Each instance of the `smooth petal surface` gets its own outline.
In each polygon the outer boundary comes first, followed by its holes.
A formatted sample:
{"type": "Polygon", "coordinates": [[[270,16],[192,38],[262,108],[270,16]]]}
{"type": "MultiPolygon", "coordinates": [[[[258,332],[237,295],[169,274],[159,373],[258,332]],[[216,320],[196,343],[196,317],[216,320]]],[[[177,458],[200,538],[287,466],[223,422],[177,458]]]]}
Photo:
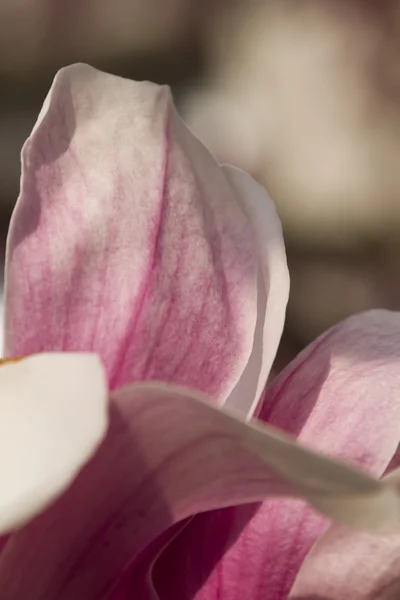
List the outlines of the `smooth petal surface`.
{"type": "MultiPolygon", "coordinates": [[[[329,454],[352,461],[377,476],[382,475],[395,453],[400,437],[400,314],[381,311],[375,311],[353,317],[333,328],[311,345],[277,377],[267,391],[260,418],[296,436],[300,441],[329,454]]],[[[247,597],[253,600],[283,600],[287,598],[297,573],[311,547],[329,526],[330,521],[300,501],[269,499],[258,505],[227,509],[196,517],[159,557],[152,574],[155,587],[162,600],[177,598],[181,600],[240,600],[247,597]]],[[[320,561],[315,577],[320,576],[322,590],[333,589],[337,574],[352,550],[350,545],[348,553],[338,559],[338,568],[332,571],[332,577],[323,578],[322,574],[328,569],[321,550],[320,561]]],[[[320,588],[314,589],[314,569],[310,562],[305,599],[311,600],[320,588]]],[[[351,587],[349,592],[332,596],[336,600],[357,597],[351,587]]],[[[337,580],[341,590],[345,589],[346,575],[337,580]]],[[[350,534],[348,539],[364,539],[362,535],[350,534]]],[[[384,552],[394,542],[384,542],[384,552]]],[[[372,557],[371,568],[378,562],[372,557]]]]}
{"type": "MultiPolygon", "coordinates": [[[[247,597],[253,600],[286,600],[287,596],[302,560],[313,543],[317,531],[324,532],[329,525],[329,520],[299,500],[285,499],[268,499],[261,504],[252,504],[223,509],[196,516],[178,536],[161,552],[151,569],[151,582],[158,594],[156,598],[160,600],[171,600],[175,598],[182,600],[240,600],[247,597]]],[[[130,586],[130,594],[136,588],[137,582],[133,577],[130,586]]],[[[140,582],[143,574],[139,571],[136,576],[140,582]]]]}
{"type": "Polygon", "coordinates": [[[60,500],[33,522],[10,538],[0,556],[0,588],[7,600],[54,600],[91,599],[107,597],[127,568],[152,541],[172,525],[194,514],[228,505],[255,501],[270,495],[301,495],[318,505],[323,504],[328,513],[341,520],[369,527],[400,525],[399,492],[388,484],[384,485],[344,464],[329,460],[300,447],[290,439],[264,427],[247,425],[188,392],[155,384],[141,384],[121,391],[115,396],[108,437],[95,457],[60,500]]]}
{"type": "Polygon", "coordinates": [[[99,359],[95,355],[71,354],[49,354],[26,358],[14,363],[0,365],[0,533],[8,532],[23,525],[42,511],[66,489],[82,467],[91,457],[105,434],[107,426],[107,391],[105,375],[99,359]]]}
{"type": "Polygon", "coordinates": [[[260,259],[258,293],[258,313],[252,354],[240,381],[228,399],[225,406],[235,409],[248,416],[252,416],[264,388],[279,344],[283,329],[289,292],[289,277],[281,224],[274,205],[263,187],[254,180],[246,173],[233,167],[225,166],[224,170],[233,187],[236,191],[243,210],[247,214],[253,230],[260,259]]]}
{"type": "MultiPolygon", "coordinates": [[[[222,169],[176,115],[169,90],[146,82],[138,83],[102,73],[83,64],[59,71],[34,130],[24,147],[21,192],[12,220],[8,243],[6,278],[6,353],[11,355],[53,350],[84,350],[98,353],[106,366],[111,389],[139,380],[157,379],[187,385],[223,402],[237,385],[252,353],[257,317],[258,253],[251,225],[222,169]]],[[[277,339],[272,340],[271,353],[276,351],[277,339]]]]}
{"type": "Polygon", "coordinates": [[[155,538],[177,522],[199,512],[233,504],[251,502],[272,495],[301,495],[319,506],[321,502],[328,513],[343,521],[371,527],[386,525],[400,526],[399,490],[389,484],[383,484],[347,465],[327,459],[299,446],[291,439],[261,425],[248,425],[213,406],[207,401],[184,390],[155,384],[139,384],[116,393],[113,400],[110,431],[99,452],[60,500],[36,520],[10,538],[0,556],[0,588],[6,600],[67,600],[108,598],[138,556],[155,538]]]}
{"type": "MultiPolygon", "coordinates": [[[[377,535],[350,530],[334,523],[314,546],[302,566],[289,596],[290,600],[307,600],[311,597],[317,597],[321,600],[341,600],[346,597],[356,600],[397,600],[400,595],[400,580],[399,576],[400,560],[400,533],[395,530],[393,534],[377,535]]],[[[398,467],[383,479],[400,488],[400,469],[398,467]]],[[[399,464],[400,454],[398,449],[389,468],[399,464]]]]}
{"type": "Polygon", "coordinates": [[[289,597],[292,600],[310,600],[315,598],[319,600],[342,600],[346,598],[357,600],[398,600],[400,593],[399,571],[400,567],[400,534],[378,536],[365,533],[355,532],[336,525],[331,527],[313,548],[302,566],[289,597]]]}

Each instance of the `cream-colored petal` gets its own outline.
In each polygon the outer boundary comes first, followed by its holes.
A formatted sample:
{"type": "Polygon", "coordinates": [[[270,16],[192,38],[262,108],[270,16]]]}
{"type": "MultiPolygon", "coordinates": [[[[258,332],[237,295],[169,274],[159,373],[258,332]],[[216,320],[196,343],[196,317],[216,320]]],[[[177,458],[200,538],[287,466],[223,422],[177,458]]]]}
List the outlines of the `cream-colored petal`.
{"type": "Polygon", "coordinates": [[[105,434],[107,423],[107,389],[103,368],[97,356],[88,354],[66,354],[57,353],[37,355],[19,361],[3,364],[0,368],[0,533],[8,532],[23,525],[42,511],[65,490],[80,469],[90,458],[105,434]]]}

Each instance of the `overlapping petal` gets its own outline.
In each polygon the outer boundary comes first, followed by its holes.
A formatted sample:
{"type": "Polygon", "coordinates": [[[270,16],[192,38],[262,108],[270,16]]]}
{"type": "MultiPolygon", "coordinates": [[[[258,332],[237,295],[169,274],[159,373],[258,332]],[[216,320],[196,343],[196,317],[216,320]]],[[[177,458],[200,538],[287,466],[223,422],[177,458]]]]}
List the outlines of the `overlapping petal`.
{"type": "Polygon", "coordinates": [[[252,227],[260,261],[258,283],[258,311],[252,353],[239,383],[235,388],[226,402],[227,407],[235,409],[250,418],[256,408],[270,371],[282,333],[285,319],[287,301],[289,293],[289,277],[280,221],[273,203],[263,188],[247,174],[233,167],[225,166],[224,170],[237,195],[240,204],[247,215],[252,227]]]}
{"type": "Polygon", "coordinates": [[[254,502],[271,495],[302,496],[339,520],[367,527],[400,526],[399,490],[389,484],[383,484],[343,463],[336,462],[315,454],[274,430],[257,425],[249,425],[212,406],[208,401],[182,389],[154,384],[139,384],[116,393],[113,399],[110,430],[103,446],[62,498],[41,516],[11,537],[0,555],[0,587],[7,600],[50,600],[94,599],[108,597],[132,564],[155,538],[174,524],[196,513],[234,504],[254,502]]]}
{"type": "MultiPolygon", "coordinates": [[[[323,600],[338,600],[349,597],[355,600],[397,600],[400,593],[399,569],[400,565],[400,535],[397,529],[383,535],[372,535],[366,532],[360,532],[334,524],[328,530],[315,544],[302,566],[289,596],[290,600],[306,600],[310,597],[317,597],[323,600]]],[[[398,467],[383,479],[399,486],[400,479],[399,460],[399,451],[397,451],[389,469],[395,465],[398,467]]]]}
{"type": "MultiPolygon", "coordinates": [[[[277,377],[266,394],[261,418],[294,435],[301,441],[319,450],[351,461],[380,477],[395,454],[400,438],[400,314],[377,311],[353,317],[335,327],[311,345],[277,377]]],[[[196,517],[160,556],[153,569],[153,581],[161,599],[236,600],[243,598],[281,600],[287,598],[296,575],[310,548],[329,526],[329,521],[312,508],[297,500],[269,499],[259,505],[231,508],[196,517]]],[[[356,587],[361,577],[357,568],[361,552],[368,552],[369,544],[364,545],[365,535],[345,532],[349,540],[357,540],[347,548],[343,544],[343,553],[337,560],[337,566],[328,577],[323,545],[316,557],[318,568],[314,570],[314,562],[308,562],[306,599],[322,590],[335,589],[335,580],[342,594],[333,595],[333,599],[358,598],[353,590],[368,590],[368,584],[356,587]],[[344,594],[349,576],[336,577],[346,561],[354,567],[353,583],[348,594],[344,594]],[[320,586],[315,586],[315,577],[319,578],[320,586]],[[357,548],[351,561],[348,557],[357,548]]],[[[371,535],[371,542],[376,547],[383,543],[383,553],[397,544],[384,536],[380,542],[371,535]]],[[[371,557],[371,578],[377,576],[376,566],[378,559],[371,557]]],[[[334,551],[341,553],[342,545],[338,540],[334,551]]]]}
{"type": "MultiPolygon", "coordinates": [[[[108,416],[108,393],[104,372],[99,360],[95,355],[74,354],[43,354],[0,366],[0,533],[7,533],[32,519],[62,494],[96,450],[107,430],[108,416]]],[[[5,540],[0,538],[0,549],[5,540]]]]}
{"type": "MultiPolygon", "coordinates": [[[[103,358],[112,390],[136,381],[155,379],[182,384],[208,394],[208,399],[187,389],[160,384],[139,384],[119,389],[111,396],[111,421],[107,436],[94,458],[69,485],[100,440],[105,426],[105,386],[92,388],[87,402],[86,379],[66,383],[60,411],[48,401],[26,413],[33,421],[23,419],[17,405],[6,403],[15,419],[15,440],[5,429],[1,441],[16,460],[9,470],[0,462],[6,486],[4,530],[25,523],[50,504],[47,510],[16,533],[0,541],[0,591],[9,600],[66,600],[128,597],[139,589],[150,597],[209,600],[265,597],[266,591],[277,600],[285,597],[307,551],[328,524],[315,508],[340,522],[370,529],[400,527],[400,490],[396,477],[380,481],[350,466],[298,445],[294,437],[323,453],[351,461],[378,476],[385,470],[400,442],[400,316],[379,311],[351,319],[324,335],[280,375],[266,394],[260,416],[268,425],[243,423],[256,409],[281,334],[288,292],[288,277],[279,218],[265,192],[243,172],[220,167],[175,114],[168,89],[125,81],[80,65],[60,71],[24,150],[21,193],[12,222],[8,245],[6,276],[6,354],[64,350],[94,351],[103,358]],[[88,416],[100,396],[103,404],[92,425],[88,416]],[[27,500],[21,506],[8,497],[15,491],[27,500]],[[82,411],[82,423],[75,418],[77,401],[82,411]],[[226,405],[223,411],[212,406],[210,399],[226,405]],[[31,437],[21,440],[26,424],[31,437]],[[182,520],[202,512],[185,526],[182,520]],[[307,508],[298,498],[306,499],[314,508],[307,508]],[[270,425],[293,435],[291,439],[270,425]],[[64,400],[75,393],[70,405],[64,400]]],[[[306,562],[292,593],[309,594],[306,562]]],[[[319,566],[319,545],[309,558],[319,566]]]]}
{"type": "MultiPolygon", "coordinates": [[[[241,207],[240,195],[248,192],[232,186],[224,172],[175,114],[169,90],[146,82],[138,83],[107,75],[81,64],[59,71],[37,123],[24,148],[21,192],[10,227],[6,274],[6,350],[8,355],[54,350],[84,350],[99,353],[105,364],[112,389],[133,381],[155,379],[188,385],[223,403],[240,380],[251,356],[256,370],[261,371],[260,344],[252,354],[257,323],[265,323],[266,299],[258,300],[259,265],[261,261],[267,287],[280,287],[280,310],[274,314],[277,331],[282,328],[288,291],[286,262],[279,220],[266,194],[258,191],[258,206],[253,207],[251,220],[241,207]],[[254,212],[265,212],[264,221],[270,220],[268,235],[258,247],[253,230],[254,212]],[[275,285],[275,266],[268,271],[269,257],[277,263],[279,276],[275,285]],[[269,240],[278,251],[269,251],[269,240]]],[[[278,336],[271,336],[267,359],[253,393],[259,392],[277,347],[278,336]]],[[[257,400],[253,396],[247,403],[251,406],[257,400]]]]}
{"type": "Polygon", "coordinates": [[[307,600],[314,598],[321,600],[340,600],[347,598],[358,600],[398,600],[400,593],[399,568],[400,564],[400,536],[398,532],[388,535],[372,535],[367,533],[355,532],[335,525],[316,543],[302,566],[289,597],[292,600],[307,600]]]}

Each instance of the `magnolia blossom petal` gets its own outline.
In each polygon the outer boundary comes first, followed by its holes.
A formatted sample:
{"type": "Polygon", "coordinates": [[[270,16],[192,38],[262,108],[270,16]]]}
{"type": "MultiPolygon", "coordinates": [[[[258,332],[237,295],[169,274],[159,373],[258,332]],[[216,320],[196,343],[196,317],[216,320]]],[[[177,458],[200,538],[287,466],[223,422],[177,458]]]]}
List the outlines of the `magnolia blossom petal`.
{"type": "MultiPolygon", "coordinates": [[[[251,504],[218,510],[196,516],[187,526],[159,555],[150,569],[150,581],[157,593],[156,600],[192,600],[237,600],[248,597],[254,600],[285,600],[302,560],[315,540],[316,531],[324,532],[329,525],[329,520],[298,499],[268,499],[261,504],[251,504]]],[[[130,583],[130,591],[134,590],[145,575],[138,569],[130,583]]]]}
{"type": "Polygon", "coordinates": [[[346,464],[325,458],[299,445],[289,437],[261,424],[250,425],[211,405],[209,401],[184,389],[157,384],[138,384],[117,392],[112,403],[111,425],[107,438],[97,454],[59,501],[37,519],[12,536],[0,555],[0,588],[6,600],[73,600],[80,598],[91,600],[108,596],[142,551],[173,524],[199,512],[242,503],[250,503],[272,495],[304,497],[340,521],[370,528],[389,526],[400,527],[400,492],[389,483],[382,483],[346,464]]]}
{"type": "Polygon", "coordinates": [[[324,600],[341,600],[348,597],[354,600],[397,600],[400,596],[400,582],[399,578],[400,560],[400,536],[399,532],[388,535],[373,535],[366,533],[350,531],[339,526],[335,525],[316,543],[302,566],[289,596],[290,600],[305,600],[313,598],[324,600]]]}
{"type": "Polygon", "coordinates": [[[372,473],[382,476],[400,444],[400,313],[382,310],[373,310],[348,318],[329,330],[301,353],[275,380],[266,393],[261,418],[308,443],[320,451],[351,461],[372,473]]]}
{"type": "MultiPolygon", "coordinates": [[[[377,311],[353,317],[335,327],[313,343],[275,379],[266,396],[260,417],[272,424],[295,435],[300,441],[314,448],[350,461],[365,468],[375,476],[381,476],[394,455],[400,439],[400,314],[377,311]]],[[[283,600],[287,598],[296,575],[309,550],[329,526],[330,521],[300,501],[269,499],[258,505],[227,509],[195,517],[182,534],[165,549],[153,569],[154,584],[161,599],[231,600],[242,598],[283,600]]],[[[332,575],[321,582],[321,590],[326,592],[336,579],[337,573],[334,569],[332,575]]],[[[308,594],[314,593],[314,571],[310,562],[308,594]]],[[[326,573],[329,568],[321,552],[319,573],[326,573]]],[[[348,594],[332,596],[332,600],[356,597],[352,587],[348,594]]],[[[398,480],[393,475],[386,480],[397,486],[398,480]]],[[[347,557],[338,559],[338,571],[347,557]]],[[[338,585],[346,585],[344,576],[338,579],[338,585]]],[[[349,540],[365,538],[350,535],[349,540]]]]}
{"type": "MultiPolygon", "coordinates": [[[[23,525],[42,511],[65,491],[82,467],[91,457],[105,434],[107,426],[107,402],[108,394],[104,371],[97,356],[86,354],[49,354],[34,356],[0,366],[0,533],[8,532],[23,525]]],[[[0,548],[4,544],[0,538],[0,548]]]]}
{"type": "Polygon", "coordinates": [[[257,314],[257,284],[258,258],[251,226],[221,168],[175,114],[169,89],[146,82],[139,83],[108,75],[84,65],[76,65],[59,71],[33,132],[24,147],[21,192],[12,220],[8,244],[6,275],[6,349],[8,356],[51,350],[81,350],[97,352],[105,363],[111,389],[139,380],[157,379],[187,385],[223,402],[237,384],[252,351],[257,314]]]}
{"type": "Polygon", "coordinates": [[[238,384],[226,402],[226,406],[235,409],[248,416],[252,415],[265,385],[279,344],[283,329],[289,292],[289,277],[281,223],[273,203],[263,187],[241,170],[227,166],[224,170],[233,187],[237,191],[239,200],[252,225],[260,259],[260,267],[258,293],[258,313],[252,353],[246,368],[238,384]]]}
{"type": "MultiPolygon", "coordinates": [[[[289,596],[290,600],[300,600],[310,595],[337,600],[344,598],[351,598],[355,600],[397,600],[400,595],[399,569],[400,565],[400,533],[396,530],[390,534],[379,535],[356,531],[334,524],[328,530],[316,543],[302,565],[289,596]]],[[[383,479],[400,488],[400,471],[398,467],[383,479]]],[[[399,447],[388,470],[399,464],[400,455],[399,447]]]]}

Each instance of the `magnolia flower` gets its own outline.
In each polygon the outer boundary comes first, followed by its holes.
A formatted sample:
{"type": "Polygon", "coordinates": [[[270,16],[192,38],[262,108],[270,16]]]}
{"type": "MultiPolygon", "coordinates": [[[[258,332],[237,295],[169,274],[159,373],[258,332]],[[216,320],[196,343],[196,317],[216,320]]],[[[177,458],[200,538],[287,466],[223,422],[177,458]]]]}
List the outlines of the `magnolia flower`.
{"type": "Polygon", "coordinates": [[[362,314],[338,325],[310,346],[263,391],[281,334],[288,293],[288,277],[279,219],[266,192],[244,173],[218,165],[175,114],[168,88],[118,79],[82,65],[65,68],[57,76],[34,129],[24,148],[21,188],[8,239],[5,293],[5,355],[26,357],[0,367],[0,532],[0,596],[6,600],[191,599],[370,598],[378,588],[382,598],[393,597],[400,548],[398,532],[391,536],[373,532],[399,530],[400,496],[397,471],[379,481],[397,451],[400,433],[400,315],[383,312],[362,314]]]}

